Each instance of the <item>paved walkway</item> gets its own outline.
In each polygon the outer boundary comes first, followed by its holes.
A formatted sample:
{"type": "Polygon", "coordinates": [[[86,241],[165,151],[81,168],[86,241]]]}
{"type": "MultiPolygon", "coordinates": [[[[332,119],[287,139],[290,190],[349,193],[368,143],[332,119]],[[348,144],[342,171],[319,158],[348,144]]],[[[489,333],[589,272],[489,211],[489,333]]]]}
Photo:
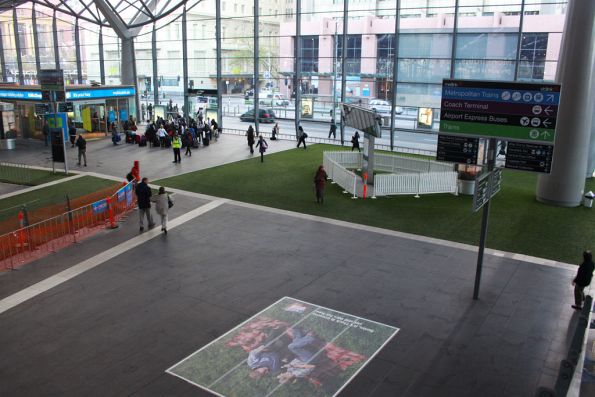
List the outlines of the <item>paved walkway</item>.
{"type": "MultiPolygon", "coordinates": [[[[192,151],[192,157],[184,156],[184,148],[182,152],[182,164],[173,164],[173,152],[171,148],[167,149],[143,147],[137,145],[124,143],[114,146],[109,139],[104,139],[88,142],[87,147],[88,168],[75,165],[78,161],[76,148],[66,147],[70,170],[96,172],[122,178],[129,172],[135,159],[140,162],[141,174],[155,180],[211,167],[250,158],[259,154],[250,155],[245,137],[234,135],[222,134],[218,141],[206,147],[201,147],[192,151]]],[[[43,142],[34,140],[19,141],[16,150],[2,152],[3,161],[22,163],[51,168],[52,166],[50,150],[44,146],[43,142]]],[[[291,141],[269,141],[268,154],[295,148],[295,143],[291,141]]],[[[56,169],[63,169],[63,163],[56,163],[56,169]]]]}
{"type": "Polygon", "coordinates": [[[25,186],[6,183],[4,183],[0,182],[0,196],[1,196],[8,193],[16,192],[18,191],[26,188],[25,186]]]}
{"type": "MultiPolygon", "coordinates": [[[[400,332],[340,395],[345,396],[532,396],[538,386],[552,387],[569,344],[577,317],[571,305],[573,267],[490,250],[486,255],[479,302],[471,300],[477,255],[474,247],[291,212],[177,191],[168,236],[154,229],[139,235],[135,212],[117,230],[105,231],[16,271],[0,273],[0,352],[0,394],[14,396],[39,395],[131,395],[146,396],[183,395],[208,396],[205,392],[163,371],[283,296],[288,296],[401,328],[400,332]]],[[[135,158],[140,160],[143,173],[158,178],[249,157],[243,137],[224,136],[220,141],[177,166],[170,163],[171,151],[124,145],[113,149],[107,141],[89,143],[90,170],[121,177],[120,170],[135,158]]],[[[48,166],[42,157],[43,146],[20,151],[12,160],[48,166]]],[[[281,142],[272,144],[273,151],[285,148],[281,142]]]]}

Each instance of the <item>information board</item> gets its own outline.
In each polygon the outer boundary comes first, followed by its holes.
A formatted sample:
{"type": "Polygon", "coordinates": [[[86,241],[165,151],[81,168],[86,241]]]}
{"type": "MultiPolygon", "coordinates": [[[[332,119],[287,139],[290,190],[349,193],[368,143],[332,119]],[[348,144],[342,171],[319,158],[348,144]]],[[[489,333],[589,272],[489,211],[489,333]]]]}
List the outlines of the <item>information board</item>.
{"type": "Polygon", "coordinates": [[[467,164],[477,164],[479,143],[479,138],[466,137],[462,136],[455,136],[439,134],[438,137],[437,153],[436,160],[443,161],[467,164]]]}
{"type": "Polygon", "coordinates": [[[554,147],[549,145],[533,144],[514,142],[509,142],[507,146],[505,164],[505,168],[511,169],[544,173],[550,173],[554,147]]]}
{"type": "Polygon", "coordinates": [[[345,126],[352,127],[365,133],[380,138],[381,134],[380,126],[381,118],[376,112],[372,110],[346,104],[342,104],[342,116],[345,126]]]}
{"type": "Polygon", "coordinates": [[[42,91],[64,91],[64,84],[63,69],[40,69],[37,75],[38,81],[42,91]]]}
{"type": "Polygon", "coordinates": [[[73,102],[62,102],[58,104],[58,112],[63,113],[75,112],[74,111],[74,109],[73,102]]]}
{"type": "Polygon", "coordinates": [[[472,80],[443,80],[440,122],[440,132],[450,134],[496,138],[513,141],[548,144],[552,145],[555,137],[556,120],[560,96],[560,85],[540,83],[536,84],[529,83],[480,81],[472,80]]]}
{"type": "Polygon", "coordinates": [[[501,185],[502,170],[500,168],[496,168],[490,172],[485,173],[476,178],[473,200],[473,211],[476,212],[500,191],[501,185]]]}

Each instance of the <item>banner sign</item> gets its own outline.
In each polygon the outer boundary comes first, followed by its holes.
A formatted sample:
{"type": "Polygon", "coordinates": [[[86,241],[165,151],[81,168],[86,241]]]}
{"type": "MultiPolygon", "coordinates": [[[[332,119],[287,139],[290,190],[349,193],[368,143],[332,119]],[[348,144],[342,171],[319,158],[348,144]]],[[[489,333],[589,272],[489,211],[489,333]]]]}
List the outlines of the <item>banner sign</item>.
{"type": "Polygon", "coordinates": [[[124,201],[126,198],[126,187],[123,187],[117,191],[117,201],[120,202],[124,201]]]}
{"type": "Polygon", "coordinates": [[[93,213],[97,215],[98,214],[100,214],[106,211],[107,209],[107,200],[105,199],[103,199],[92,204],[93,213]]]}
{"type": "Polygon", "coordinates": [[[130,206],[132,204],[133,198],[132,183],[128,183],[125,188],[126,192],[126,202],[127,206],[130,206]]]}

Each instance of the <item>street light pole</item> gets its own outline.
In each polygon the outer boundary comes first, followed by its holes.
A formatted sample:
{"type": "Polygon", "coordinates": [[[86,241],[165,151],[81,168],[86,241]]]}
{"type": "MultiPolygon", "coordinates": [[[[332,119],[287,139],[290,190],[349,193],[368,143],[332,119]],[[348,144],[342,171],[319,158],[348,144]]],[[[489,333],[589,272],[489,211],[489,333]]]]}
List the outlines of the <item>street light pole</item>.
{"type": "Polygon", "coordinates": [[[337,86],[336,88],[337,72],[337,33],[338,23],[335,19],[334,43],[333,41],[333,91],[332,96],[333,100],[332,117],[333,121],[337,121],[336,120],[335,114],[337,105],[336,100],[336,94],[337,86]]]}

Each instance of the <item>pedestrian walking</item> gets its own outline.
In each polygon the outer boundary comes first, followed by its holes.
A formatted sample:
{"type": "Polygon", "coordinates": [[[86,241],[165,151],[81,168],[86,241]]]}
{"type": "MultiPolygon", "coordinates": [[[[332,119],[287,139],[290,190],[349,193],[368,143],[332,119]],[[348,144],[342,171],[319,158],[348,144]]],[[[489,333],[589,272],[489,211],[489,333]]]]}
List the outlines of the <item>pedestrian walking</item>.
{"type": "Polygon", "coordinates": [[[191,150],[194,140],[193,135],[189,129],[186,133],[185,137],[186,141],[186,150],[185,155],[192,156],[192,152],[191,150]]]}
{"type": "Polygon", "coordinates": [[[178,134],[174,134],[172,142],[172,146],[174,154],[174,159],[173,163],[181,163],[181,156],[180,152],[182,144],[181,138],[178,134]]]}
{"type": "Polygon", "coordinates": [[[157,195],[154,200],[155,204],[155,211],[159,214],[161,223],[161,231],[167,234],[167,220],[169,208],[173,207],[173,202],[169,195],[166,192],[164,187],[160,187],[157,195]]]}
{"type": "Polygon", "coordinates": [[[69,139],[71,143],[71,144],[72,149],[75,145],[75,142],[77,133],[76,126],[75,128],[74,122],[70,121],[69,128],[69,139]]]}
{"type": "Polygon", "coordinates": [[[314,180],[316,194],[316,198],[317,202],[322,204],[324,201],[324,192],[327,175],[324,169],[324,165],[320,165],[315,175],[314,180]]]}
{"type": "Polygon", "coordinates": [[[276,137],[279,133],[279,128],[278,123],[275,123],[275,125],[272,130],[272,135],[270,139],[273,140],[277,140],[277,137],[276,137]]]}
{"type": "Polygon", "coordinates": [[[306,139],[308,136],[304,131],[301,125],[298,128],[298,142],[297,147],[298,149],[303,142],[304,149],[306,149],[306,139]]]}
{"type": "Polygon", "coordinates": [[[44,120],[42,131],[44,136],[45,146],[47,147],[50,141],[50,129],[47,120],[44,120]]]}
{"type": "Polygon", "coordinates": [[[85,168],[87,166],[86,151],[86,141],[82,135],[83,134],[79,134],[77,139],[76,141],[76,145],[78,149],[78,164],[76,165],[80,166],[81,164],[81,156],[84,160],[84,164],[85,168]]]}
{"type": "Polygon", "coordinates": [[[357,148],[358,152],[362,152],[361,151],[359,144],[359,135],[358,131],[355,131],[355,134],[353,135],[351,140],[352,144],[352,151],[357,148]]]}
{"type": "Polygon", "coordinates": [[[592,252],[589,250],[583,252],[583,262],[579,266],[576,277],[573,279],[575,304],[571,307],[577,310],[581,310],[583,303],[585,299],[584,294],[584,288],[590,284],[592,279],[593,272],[595,267],[594,263],[592,259],[592,252]]]}
{"type": "Polygon", "coordinates": [[[143,218],[146,216],[149,228],[153,228],[154,224],[151,212],[151,197],[152,193],[150,188],[148,185],[148,178],[144,177],[141,181],[136,187],[135,191],[137,196],[137,202],[139,210],[140,232],[144,232],[143,218]]]}
{"type": "Polygon", "coordinates": [[[159,140],[161,148],[165,147],[165,141],[167,134],[166,130],[164,129],[163,125],[161,125],[157,133],[159,140]]]}
{"type": "Polygon", "coordinates": [[[332,134],[334,140],[335,138],[336,140],[336,128],[337,130],[336,124],[334,119],[335,118],[331,119],[330,129],[329,130],[328,139],[332,138],[331,137],[332,134]]]}
{"type": "Polygon", "coordinates": [[[250,149],[250,153],[253,154],[254,152],[254,148],[253,148],[255,141],[255,134],[252,125],[250,125],[246,133],[247,138],[247,142],[250,149]]]}
{"type": "Polygon", "coordinates": [[[259,140],[256,145],[258,148],[259,146],[259,151],[261,158],[261,164],[263,161],[264,154],[268,146],[268,144],[264,138],[262,134],[260,135],[259,136],[259,140]]]}

